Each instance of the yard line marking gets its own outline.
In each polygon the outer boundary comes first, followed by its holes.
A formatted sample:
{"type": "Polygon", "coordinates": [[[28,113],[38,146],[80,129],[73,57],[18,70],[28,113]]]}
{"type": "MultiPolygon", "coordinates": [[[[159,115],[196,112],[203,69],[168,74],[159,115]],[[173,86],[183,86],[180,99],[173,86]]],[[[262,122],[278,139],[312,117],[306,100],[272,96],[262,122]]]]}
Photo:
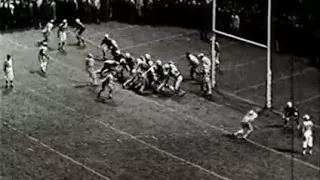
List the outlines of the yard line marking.
{"type": "Polygon", "coordinates": [[[320,94],[316,95],[307,99],[306,99],[296,102],[296,105],[303,104],[309,101],[311,101],[315,99],[320,98],[320,94]]]}
{"type": "MultiPolygon", "coordinates": [[[[289,159],[291,159],[291,156],[263,145],[260,144],[252,140],[247,139],[249,140],[247,141],[256,146],[264,149],[269,151],[283,156],[289,159]]],[[[172,109],[157,102],[148,98],[133,94],[134,96],[139,98],[145,101],[148,101],[166,109],[171,110],[175,112],[177,112],[177,110],[172,109]]],[[[253,104],[259,106],[257,103],[245,98],[243,98],[233,93],[228,92],[220,90],[220,92],[227,94],[232,97],[243,100],[245,102],[249,102],[249,104],[253,104]]],[[[304,161],[297,158],[293,158],[295,161],[300,163],[317,170],[320,171],[320,167],[314,165],[310,163],[304,161]]],[[[230,133],[230,132],[206,122],[202,120],[198,119],[198,121],[203,123],[214,129],[217,129],[223,132],[227,132],[230,133]]],[[[85,74],[81,69],[73,67],[58,60],[55,60],[58,62],[63,65],[72,69],[74,69],[83,74],[85,74]]],[[[218,104],[211,101],[205,101],[218,107],[224,106],[227,107],[224,105],[218,104]]],[[[271,111],[277,114],[281,113],[279,114],[283,115],[282,114],[280,111],[276,110],[273,110],[271,111]]],[[[191,119],[196,120],[197,120],[196,116],[191,119]]],[[[185,114],[182,115],[186,116],[190,116],[191,115],[185,114]]],[[[130,91],[126,91],[128,92],[132,94],[132,92],[130,91]]],[[[315,127],[320,127],[316,125],[315,125],[315,127]]]]}
{"type": "MultiPolygon", "coordinates": [[[[129,94],[135,97],[139,98],[144,101],[152,103],[158,106],[173,112],[177,114],[180,114],[184,116],[189,118],[189,119],[197,122],[202,123],[215,130],[220,131],[227,134],[230,134],[231,132],[217,126],[213,125],[198,118],[185,113],[180,113],[175,109],[168,107],[153,100],[141,96],[137,96],[137,95],[130,91],[124,90],[125,91],[129,94]]],[[[56,104],[60,106],[73,112],[75,112],[89,119],[92,119],[92,118],[87,115],[77,111],[71,107],[52,99],[51,98],[36,91],[30,88],[26,88],[35,94],[56,104]]],[[[256,146],[271,152],[281,155],[290,160],[292,159],[291,155],[287,154],[281,152],[268,147],[249,139],[247,139],[248,142],[256,146]]],[[[304,165],[314,169],[318,171],[320,171],[320,167],[317,166],[299,159],[294,157],[293,160],[304,165]]],[[[133,139],[143,144],[148,144],[149,143],[145,142],[126,132],[119,130],[109,125],[107,126],[111,128],[112,129],[121,132],[126,135],[131,137],[135,137],[133,139]]],[[[186,160],[182,161],[186,163],[202,170],[206,170],[203,172],[206,172],[210,174],[216,174],[215,172],[209,173],[210,171],[205,169],[198,165],[186,160]]],[[[98,123],[105,123],[101,121],[94,119],[92,120],[96,121],[98,123]]],[[[181,158],[177,156],[176,156],[172,154],[172,157],[181,158]]],[[[163,153],[167,151],[159,149],[163,153]]],[[[154,145],[149,144],[149,147],[151,147],[154,145]]],[[[217,177],[221,176],[217,174],[217,177]]],[[[172,153],[166,152],[170,154],[172,153]]],[[[157,147],[154,146],[156,149],[157,147]]]]}
{"type": "MultiPolygon", "coordinates": [[[[158,39],[155,40],[142,43],[141,43],[134,45],[118,49],[120,50],[121,50],[121,51],[135,48],[140,47],[146,46],[160,41],[168,40],[183,36],[188,35],[194,34],[198,32],[192,31],[190,32],[177,34],[175,35],[168,36],[158,39]]],[[[84,40],[92,44],[93,45],[99,46],[100,45],[87,38],[84,38],[84,40]]],[[[75,33],[71,32],[69,32],[73,34],[75,33]]]]}
{"type": "Polygon", "coordinates": [[[161,153],[171,157],[182,162],[200,170],[214,176],[224,180],[232,180],[224,176],[218,174],[213,171],[211,171],[197,164],[191,162],[185,159],[168,152],[157,147],[144,141],[133,135],[124,131],[120,130],[97,119],[93,119],[93,118],[76,110],[53,99],[52,99],[46,95],[42,94],[31,88],[25,86],[27,90],[35,94],[44,99],[48,100],[57,105],[65,109],[76,113],[88,119],[89,120],[93,120],[97,123],[101,124],[107,127],[116,132],[127,136],[134,140],[139,142],[144,145],[161,153]]]}
{"type": "MultiPolygon", "coordinates": [[[[296,76],[301,75],[308,72],[313,70],[313,68],[308,68],[300,72],[294,73],[292,76],[290,75],[283,76],[278,78],[274,80],[273,79],[273,83],[280,81],[285,80],[291,77],[295,77],[296,76]]],[[[262,83],[261,83],[249,86],[245,88],[240,89],[233,92],[231,93],[237,94],[241,92],[246,91],[252,89],[256,89],[266,84],[266,82],[262,83]]]]}
{"type": "Polygon", "coordinates": [[[51,151],[65,159],[68,160],[74,164],[79,166],[92,173],[96,175],[105,180],[111,180],[111,179],[105,176],[89,167],[82,163],[74,159],[69,156],[64,154],[57,150],[56,150],[48,145],[42,142],[38,139],[29,135],[28,135],[24,132],[12,126],[6,122],[3,122],[4,125],[13,130],[23,135],[29,139],[30,140],[34,142],[39,144],[45,148],[51,151]]]}
{"type": "MultiPolygon", "coordinates": [[[[120,28],[118,28],[110,30],[110,31],[119,32],[130,29],[132,29],[140,26],[137,25],[130,25],[120,28]]],[[[91,39],[89,38],[93,38],[97,36],[101,36],[105,34],[109,34],[109,35],[112,33],[107,33],[106,31],[106,33],[98,31],[98,32],[93,34],[93,35],[88,36],[85,38],[91,39]]]]}

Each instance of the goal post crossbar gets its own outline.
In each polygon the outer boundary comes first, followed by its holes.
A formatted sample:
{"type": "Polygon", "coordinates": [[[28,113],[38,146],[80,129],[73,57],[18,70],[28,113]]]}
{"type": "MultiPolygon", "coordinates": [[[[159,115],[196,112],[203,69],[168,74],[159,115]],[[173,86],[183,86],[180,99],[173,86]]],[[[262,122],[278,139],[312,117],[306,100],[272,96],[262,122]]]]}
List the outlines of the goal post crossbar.
{"type": "Polygon", "coordinates": [[[211,63],[212,63],[211,70],[211,74],[212,88],[216,88],[216,55],[215,48],[216,34],[218,34],[224,36],[244,42],[255,46],[263,48],[267,50],[267,64],[266,81],[267,79],[266,86],[266,102],[265,106],[268,108],[272,108],[272,77],[271,56],[271,42],[272,10],[272,0],[268,0],[268,4],[267,25],[268,32],[267,30],[267,45],[266,45],[259,43],[243,38],[233,35],[217,30],[216,29],[216,1],[218,0],[213,0],[212,5],[212,32],[213,32],[211,40],[211,58],[212,56],[211,63]]]}

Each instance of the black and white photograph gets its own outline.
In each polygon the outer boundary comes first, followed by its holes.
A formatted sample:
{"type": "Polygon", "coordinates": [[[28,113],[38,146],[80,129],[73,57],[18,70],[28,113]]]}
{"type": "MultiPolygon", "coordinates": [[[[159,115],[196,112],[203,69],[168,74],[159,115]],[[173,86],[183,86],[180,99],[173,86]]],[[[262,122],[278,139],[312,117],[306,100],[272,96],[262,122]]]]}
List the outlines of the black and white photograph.
{"type": "Polygon", "coordinates": [[[320,0],[0,0],[0,97],[0,180],[320,180],[320,0]]]}

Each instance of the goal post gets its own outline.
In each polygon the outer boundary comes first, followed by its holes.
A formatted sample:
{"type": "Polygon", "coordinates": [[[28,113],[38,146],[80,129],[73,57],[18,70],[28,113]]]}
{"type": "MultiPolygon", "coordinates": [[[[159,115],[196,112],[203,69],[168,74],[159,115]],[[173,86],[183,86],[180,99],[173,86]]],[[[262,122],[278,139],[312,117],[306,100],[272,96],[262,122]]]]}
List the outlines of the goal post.
{"type": "Polygon", "coordinates": [[[216,80],[216,56],[215,48],[216,34],[217,34],[240,41],[259,47],[263,48],[267,50],[267,58],[266,87],[266,100],[265,104],[266,108],[272,108],[272,69],[271,65],[272,61],[271,50],[271,39],[272,13],[272,0],[268,0],[268,4],[267,25],[267,45],[266,45],[259,43],[243,38],[230,34],[220,31],[216,29],[216,11],[217,7],[216,6],[217,0],[213,0],[212,5],[212,27],[211,48],[211,62],[212,66],[211,73],[212,88],[215,88],[217,83],[216,80]]]}

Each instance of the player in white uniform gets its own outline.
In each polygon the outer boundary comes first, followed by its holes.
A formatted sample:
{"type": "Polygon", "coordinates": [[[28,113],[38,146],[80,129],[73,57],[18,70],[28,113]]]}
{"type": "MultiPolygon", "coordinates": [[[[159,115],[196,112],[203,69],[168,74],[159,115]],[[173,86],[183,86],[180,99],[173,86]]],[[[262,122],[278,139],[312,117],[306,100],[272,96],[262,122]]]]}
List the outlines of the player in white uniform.
{"type": "Polygon", "coordinates": [[[11,87],[12,89],[13,85],[14,78],[13,65],[13,61],[11,55],[7,55],[7,58],[5,62],[4,63],[3,68],[5,76],[6,85],[5,86],[6,88],[11,87]]]}
{"type": "Polygon", "coordinates": [[[203,77],[203,81],[201,85],[201,89],[205,92],[207,96],[210,96],[212,93],[212,86],[210,78],[211,66],[211,60],[206,56],[202,53],[201,53],[197,56],[200,58],[202,66],[204,76],[203,77]]]}
{"type": "Polygon", "coordinates": [[[198,74],[198,68],[200,64],[200,63],[197,57],[194,55],[190,53],[186,53],[186,56],[189,62],[189,69],[190,75],[189,75],[192,80],[196,79],[195,78],[194,74],[195,75],[198,74]]]}
{"type": "Polygon", "coordinates": [[[101,89],[98,93],[97,98],[99,99],[101,96],[102,92],[103,92],[107,89],[109,90],[108,94],[108,98],[111,99],[112,99],[113,96],[112,93],[114,89],[114,84],[116,83],[114,83],[116,71],[113,71],[109,73],[108,74],[105,78],[105,79],[102,80],[101,89]]]}
{"type": "Polygon", "coordinates": [[[59,39],[58,50],[63,51],[64,51],[64,47],[66,43],[67,39],[67,37],[68,23],[66,19],[64,19],[62,23],[59,25],[58,30],[58,37],[59,39]]]}
{"type": "Polygon", "coordinates": [[[47,54],[48,49],[47,44],[47,42],[42,43],[42,46],[39,48],[38,59],[40,63],[40,68],[41,72],[45,75],[46,74],[47,64],[48,60],[50,60],[49,56],[47,54]]]}
{"type": "Polygon", "coordinates": [[[234,133],[233,134],[234,137],[238,137],[240,134],[245,139],[253,130],[252,122],[257,118],[258,118],[258,114],[260,111],[260,109],[259,108],[253,109],[247,112],[243,118],[242,117],[241,124],[241,129],[234,133]]]}
{"type": "Polygon", "coordinates": [[[303,150],[302,154],[305,155],[307,153],[307,149],[309,154],[312,154],[313,148],[313,127],[314,125],[310,118],[311,117],[307,114],[303,116],[304,121],[302,123],[303,141],[302,147],[303,145],[303,150]]]}
{"type": "Polygon", "coordinates": [[[49,42],[50,40],[50,36],[52,32],[52,31],[54,28],[54,21],[53,19],[49,21],[46,25],[42,31],[43,36],[44,38],[43,40],[38,42],[39,45],[43,43],[44,42],[49,42]]]}
{"type": "Polygon", "coordinates": [[[94,70],[95,62],[95,61],[92,54],[90,52],[86,58],[86,71],[88,74],[91,81],[90,84],[94,86],[97,86],[98,85],[97,80],[97,74],[96,76],[97,72],[94,70]]]}

